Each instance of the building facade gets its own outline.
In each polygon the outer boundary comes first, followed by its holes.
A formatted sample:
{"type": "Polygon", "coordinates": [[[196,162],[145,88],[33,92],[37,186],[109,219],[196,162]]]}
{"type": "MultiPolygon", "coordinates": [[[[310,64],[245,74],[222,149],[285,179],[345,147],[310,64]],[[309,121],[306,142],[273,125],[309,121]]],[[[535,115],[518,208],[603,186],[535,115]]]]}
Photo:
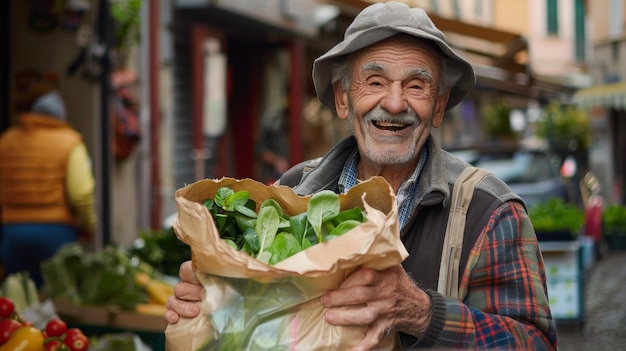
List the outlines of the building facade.
{"type": "Polygon", "coordinates": [[[587,2],[590,38],[587,48],[587,57],[586,64],[589,72],[594,79],[588,88],[578,90],[571,101],[587,111],[592,122],[592,151],[590,159],[593,171],[597,174],[601,182],[605,199],[610,203],[624,204],[626,200],[625,178],[626,168],[626,3],[622,0],[600,0],[587,2]]]}

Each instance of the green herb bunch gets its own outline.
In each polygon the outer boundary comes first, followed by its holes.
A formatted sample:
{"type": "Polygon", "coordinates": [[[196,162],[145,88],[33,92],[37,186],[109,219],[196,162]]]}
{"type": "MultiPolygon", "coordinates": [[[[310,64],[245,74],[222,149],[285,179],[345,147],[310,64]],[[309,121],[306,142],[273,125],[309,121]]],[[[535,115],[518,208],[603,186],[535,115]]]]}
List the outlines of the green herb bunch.
{"type": "Polygon", "coordinates": [[[551,231],[568,230],[573,234],[578,235],[584,223],[584,213],[582,209],[574,204],[568,203],[561,199],[555,197],[535,204],[529,208],[528,214],[533,226],[536,231],[551,231]]]}
{"type": "Polygon", "coordinates": [[[362,209],[357,207],[348,210],[340,211],[340,200],[337,194],[329,190],[323,190],[313,195],[309,200],[306,212],[290,216],[285,214],[279,203],[271,198],[264,200],[256,211],[257,205],[255,201],[250,198],[250,193],[244,190],[236,191],[229,187],[219,187],[216,192],[214,198],[206,199],[203,203],[211,214],[221,238],[234,248],[271,265],[275,264],[313,245],[330,240],[341,235],[365,221],[366,217],[362,209]]]}

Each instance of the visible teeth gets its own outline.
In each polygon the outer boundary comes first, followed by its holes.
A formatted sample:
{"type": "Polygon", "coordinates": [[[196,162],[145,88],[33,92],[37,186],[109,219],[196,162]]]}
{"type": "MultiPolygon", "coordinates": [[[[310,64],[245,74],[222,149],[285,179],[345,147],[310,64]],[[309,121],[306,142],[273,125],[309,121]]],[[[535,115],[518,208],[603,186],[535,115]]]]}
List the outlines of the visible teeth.
{"type": "Polygon", "coordinates": [[[376,124],[381,127],[394,127],[401,128],[405,126],[405,124],[388,122],[383,121],[380,121],[376,122],[376,124]]]}
{"type": "Polygon", "coordinates": [[[374,121],[373,124],[376,128],[383,130],[392,131],[397,131],[402,130],[408,126],[410,124],[396,123],[381,121],[374,121]]]}

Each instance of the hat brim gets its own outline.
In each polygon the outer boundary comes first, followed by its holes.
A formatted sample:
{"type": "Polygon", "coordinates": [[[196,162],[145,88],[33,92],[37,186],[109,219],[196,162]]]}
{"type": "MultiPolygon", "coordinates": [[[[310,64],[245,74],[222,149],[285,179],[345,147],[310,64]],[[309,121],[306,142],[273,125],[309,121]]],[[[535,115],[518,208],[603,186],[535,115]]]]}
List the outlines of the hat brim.
{"type": "Polygon", "coordinates": [[[325,54],[316,59],[313,64],[313,81],[319,99],[324,106],[335,111],[334,91],[331,80],[333,67],[339,59],[366,47],[398,34],[408,34],[416,38],[429,41],[436,45],[460,73],[459,79],[451,88],[450,95],[445,109],[448,110],[460,103],[474,86],[476,79],[472,65],[453,51],[446,42],[435,36],[418,28],[406,26],[387,26],[383,25],[370,28],[348,36],[325,54]]]}

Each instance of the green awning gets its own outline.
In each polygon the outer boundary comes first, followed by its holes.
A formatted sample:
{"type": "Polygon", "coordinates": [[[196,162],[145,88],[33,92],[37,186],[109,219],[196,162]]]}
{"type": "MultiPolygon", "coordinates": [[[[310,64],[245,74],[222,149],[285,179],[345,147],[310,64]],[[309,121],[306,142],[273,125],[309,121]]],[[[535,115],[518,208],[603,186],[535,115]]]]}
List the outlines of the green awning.
{"type": "Polygon", "coordinates": [[[581,107],[592,107],[597,106],[609,108],[626,110],[626,81],[620,81],[622,82],[603,84],[597,85],[577,91],[572,98],[572,103],[573,103],[581,107]]]}

